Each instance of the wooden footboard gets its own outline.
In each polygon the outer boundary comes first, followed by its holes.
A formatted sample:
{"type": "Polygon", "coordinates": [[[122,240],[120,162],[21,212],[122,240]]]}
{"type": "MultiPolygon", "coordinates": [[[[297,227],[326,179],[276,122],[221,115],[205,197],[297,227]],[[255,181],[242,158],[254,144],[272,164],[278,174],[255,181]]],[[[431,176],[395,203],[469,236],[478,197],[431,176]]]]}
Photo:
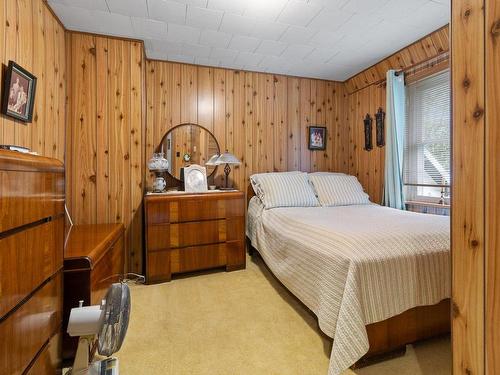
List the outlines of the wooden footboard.
{"type": "Polygon", "coordinates": [[[412,343],[426,339],[446,334],[450,332],[450,300],[446,299],[437,304],[433,305],[415,307],[389,319],[375,323],[366,326],[370,345],[369,352],[355,364],[352,368],[358,368],[398,354],[404,354],[405,346],[412,343]]]}
{"type": "MultiPolygon", "coordinates": [[[[406,345],[430,338],[444,335],[450,332],[450,300],[446,299],[437,304],[416,307],[383,321],[367,325],[366,327],[370,346],[369,351],[351,368],[359,368],[387,359],[405,354],[406,345]]],[[[258,250],[252,246],[249,239],[247,237],[247,248],[250,255],[258,254],[258,250]]],[[[282,283],[275,277],[278,282],[282,283]]]]}

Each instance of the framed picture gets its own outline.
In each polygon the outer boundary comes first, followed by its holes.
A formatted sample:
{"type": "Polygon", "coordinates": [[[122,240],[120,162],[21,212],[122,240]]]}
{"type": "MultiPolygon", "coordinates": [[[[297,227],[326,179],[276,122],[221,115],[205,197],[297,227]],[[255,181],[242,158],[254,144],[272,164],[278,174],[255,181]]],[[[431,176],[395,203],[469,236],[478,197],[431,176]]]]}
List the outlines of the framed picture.
{"type": "Polygon", "coordinates": [[[32,120],[36,86],[36,77],[24,69],[13,61],[9,61],[5,76],[2,106],[1,110],[3,114],[25,122],[31,122],[32,120]]]}
{"type": "Polygon", "coordinates": [[[206,168],[196,164],[194,164],[184,168],[184,187],[186,192],[206,192],[208,189],[207,179],[206,172],[206,168]]]}
{"type": "Polygon", "coordinates": [[[326,148],[326,127],[316,126],[310,126],[309,129],[309,139],[308,146],[309,150],[325,150],[326,148]]]}

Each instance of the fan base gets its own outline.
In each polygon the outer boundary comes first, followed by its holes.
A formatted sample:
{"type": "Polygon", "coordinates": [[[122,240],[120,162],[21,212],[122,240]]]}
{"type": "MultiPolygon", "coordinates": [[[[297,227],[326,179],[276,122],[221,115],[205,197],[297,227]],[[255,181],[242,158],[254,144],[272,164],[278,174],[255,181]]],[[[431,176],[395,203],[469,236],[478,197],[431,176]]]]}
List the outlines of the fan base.
{"type": "Polygon", "coordinates": [[[77,373],[73,373],[71,368],[63,370],[63,375],[119,375],[119,366],[117,358],[107,358],[102,360],[92,362],[89,366],[87,370],[83,370],[77,373]]]}

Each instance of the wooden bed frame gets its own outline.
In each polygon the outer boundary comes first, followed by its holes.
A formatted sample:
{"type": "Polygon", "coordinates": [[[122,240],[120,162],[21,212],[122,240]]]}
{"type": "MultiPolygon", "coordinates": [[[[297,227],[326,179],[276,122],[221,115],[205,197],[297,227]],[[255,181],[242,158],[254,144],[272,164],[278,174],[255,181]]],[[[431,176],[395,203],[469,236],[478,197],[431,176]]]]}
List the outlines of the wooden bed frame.
{"type": "MultiPolygon", "coordinates": [[[[450,305],[450,299],[445,299],[437,304],[415,307],[388,319],[375,323],[366,326],[370,346],[369,351],[351,368],[359,368],[384,360],[404,355],[406,351],[406,345],[427,339],[448,334],[450,331],[450,318],[451,314],[450,305]]],[[[255,194],[250,184],[247,190],[247,207],[249,201],[255,194]]],[[[248,250],[249,254],[252,255],[259,251],[253,247],[247,238],[248,250]]]]}

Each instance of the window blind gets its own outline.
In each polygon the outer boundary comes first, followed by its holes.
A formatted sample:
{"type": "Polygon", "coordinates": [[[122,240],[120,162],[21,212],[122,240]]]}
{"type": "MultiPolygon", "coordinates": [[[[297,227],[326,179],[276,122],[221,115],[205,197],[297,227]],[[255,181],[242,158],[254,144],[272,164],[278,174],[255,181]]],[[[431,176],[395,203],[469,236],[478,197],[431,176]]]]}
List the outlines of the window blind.
{"type": "Polygon", "coordinates": [[[441,197],[444,188],[448,194],[451,181],[450,164],[451,145],[450,122],[450,83],[449,70],[413,83],[407,86],[407,117],[405,135],[403,174],[404,183],[407,187],[407,195],[412,199],[423,197],[441,197]]]}

